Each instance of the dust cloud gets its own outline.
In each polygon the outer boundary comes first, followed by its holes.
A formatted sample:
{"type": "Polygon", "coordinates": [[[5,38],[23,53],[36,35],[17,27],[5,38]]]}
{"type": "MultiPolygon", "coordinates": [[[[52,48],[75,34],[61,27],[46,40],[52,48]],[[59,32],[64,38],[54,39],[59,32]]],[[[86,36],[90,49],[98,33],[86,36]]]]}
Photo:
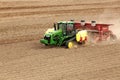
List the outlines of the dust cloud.
{"type": "Polygon", "coordinates": [[[111,23],[112,21],[114,25],[112,26],[110,26],[110,30],[116,35],[119,40],[120,38],[120,19],[116,19],[118,20],[112,20],[111,23]]]}
{"type": "Polygon", "coordinates": [[[113,33],[114,34],[116,35],[119,40],[120,38],[120,16],[119,18],[120,15],[117,13],[113,13],[112,10],[109,10],[105,9],[104,11],[99,17],[98,21],[101,23],[108,24],[112,24],[109,28],[113,33]]]}

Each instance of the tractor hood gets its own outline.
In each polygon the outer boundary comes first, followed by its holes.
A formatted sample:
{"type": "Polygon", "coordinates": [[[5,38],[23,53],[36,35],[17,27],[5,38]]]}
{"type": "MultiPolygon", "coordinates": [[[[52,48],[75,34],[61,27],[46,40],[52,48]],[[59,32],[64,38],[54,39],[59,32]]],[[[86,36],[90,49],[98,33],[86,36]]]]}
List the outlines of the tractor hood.
{"type": "Polygon", "coordinates": [[[48,36],[48,37],[53,35],[53,36],[57,34],[62,33],[62,30],[61,29],[57,30],[54,30],[54,28],[50,28],[52,29],[49,29],[46,31],[44,36],[48,36]]]}
{"type": "Polygon", "coordinates": [[[55,31],[54,28],[52,28],[48,29],[45,33],[46,34],[51,33],[55,31]]]}
{"type": "Polygon", "coordinates": [[[40,42],[47,45],[52,44],[56,44],[56,40],[55,42],[54,38],[57,34],[58,36],[62,35],[62,30],[61,29],[57,30],[55,30],[52,28],[53,29],[49,29],[45,32],[44,39],[41,39],[40,42]]]}

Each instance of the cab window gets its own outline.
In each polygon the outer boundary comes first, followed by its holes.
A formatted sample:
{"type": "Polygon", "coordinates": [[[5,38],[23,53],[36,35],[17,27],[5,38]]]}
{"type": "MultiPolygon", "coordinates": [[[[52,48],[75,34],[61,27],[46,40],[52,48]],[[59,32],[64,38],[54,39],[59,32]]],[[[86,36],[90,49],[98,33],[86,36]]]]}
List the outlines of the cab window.
{"type": "Polygon", "coordinates": [[[72,31],[73,29],[73,24],[69,23],[71,24],[67,24],[67,31],[72,31]]]}

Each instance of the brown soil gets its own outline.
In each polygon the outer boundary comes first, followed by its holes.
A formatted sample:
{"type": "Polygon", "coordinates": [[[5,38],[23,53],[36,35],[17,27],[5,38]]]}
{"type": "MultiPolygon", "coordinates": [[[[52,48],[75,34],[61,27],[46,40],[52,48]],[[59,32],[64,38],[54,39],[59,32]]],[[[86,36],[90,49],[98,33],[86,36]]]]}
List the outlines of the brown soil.
{"type": "Polygon", "coordinates": [[[111,30],[116,34],[119,39],[120,35],[120,30],[119,26],[120,18],[120,1],[118,0],[107,0],[103,1],[93,0],[67,0],[69,1],[61,0],[50,0],[52,1],[46,0],[23,0],[19,1],[15,0],[1,0],[0,3],[0,80],[120,80],[120,41],[115,42],[111,43],[106,43],[98,45],[89,44],[81,46],[79,45],[72,49],[66,49],[63,47],[47,47],[39,43],[39,39],[43,38],[44,33],[47,29],[52,27],[53,22],[59,21],[62,20],[68,20],[72,19],[79,20],[84,19],[87,21],[95,20],[100,23],[106,23],[115,24],[115,25],[110,27],[111,30]]]}

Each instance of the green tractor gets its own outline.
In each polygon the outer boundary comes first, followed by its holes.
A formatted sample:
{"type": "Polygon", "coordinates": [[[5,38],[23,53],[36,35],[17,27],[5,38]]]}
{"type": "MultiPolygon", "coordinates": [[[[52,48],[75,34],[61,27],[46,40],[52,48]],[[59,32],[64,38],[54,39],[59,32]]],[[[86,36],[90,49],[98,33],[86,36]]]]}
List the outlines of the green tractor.
{"type": "Polygon", "coordinates": [[[74,22],[72,21],[59,21],[61,22],[54,23],[54,28],[50,29],[47,30],[44,36],[44,39],[41,39],[40,42],[46,45],[47,47],[47,45],[51,45],[62,46],[63,45],[67,47],[68,48],[72,48],[73,46],[73,41],[74,41],[76,37],[75,38],[76,34],[76,31],[74,27],[74,22]]]}

